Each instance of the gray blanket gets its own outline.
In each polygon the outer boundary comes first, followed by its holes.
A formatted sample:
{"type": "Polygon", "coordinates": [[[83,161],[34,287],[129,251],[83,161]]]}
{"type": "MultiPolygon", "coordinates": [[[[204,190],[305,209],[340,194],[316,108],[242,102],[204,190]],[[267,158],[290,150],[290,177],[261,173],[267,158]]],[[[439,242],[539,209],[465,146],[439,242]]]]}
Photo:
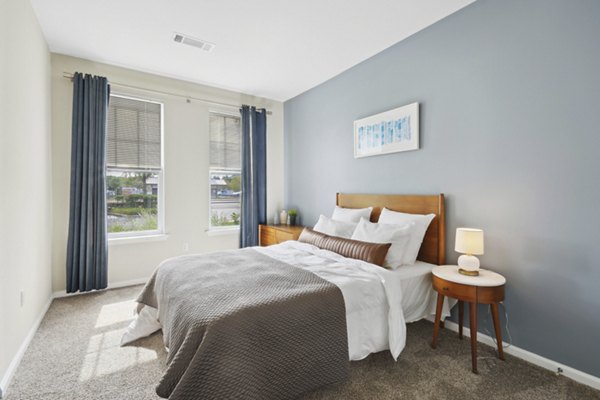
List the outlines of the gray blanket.
{"type": "Polygon", "coordinates": [[[203,255],[190,255],[167,260],[160,265],[144,288],[138,299],[140,303],[158,308],[165,344],[169,349],[166,370],[156,390],[158,395],[173,400],[196,399],[292,399],[305,392],[324,385],[344,380],[348,374],[348,350],[344,299],[338,287],[309,272],[275,260],[251,248],[203,255]]]}

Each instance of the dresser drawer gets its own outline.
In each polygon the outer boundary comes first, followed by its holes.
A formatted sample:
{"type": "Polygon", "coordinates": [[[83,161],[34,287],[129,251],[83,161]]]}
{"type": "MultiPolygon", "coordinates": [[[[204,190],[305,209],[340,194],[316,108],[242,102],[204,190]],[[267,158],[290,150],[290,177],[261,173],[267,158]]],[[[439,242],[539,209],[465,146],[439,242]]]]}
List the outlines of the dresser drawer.
{"type": "Polygon", "coordinates": [[[299,236],[303,229],[303,226],[272,225],[259,225],[259,230],[260,246],[267,246],[284,242],[290,240],[297,240],[299,236]]]}
{"type": "Polygon", "coordinates": [[[295,240],[296,239],[295,235],[291,232],[289,232],[281,230],[275,230],[275,235],[277,242],[277,243],[281,243],[285,241],[291,240],[295,240]]]}
{"type": "Polygon", "coordinates": [[[462,301],[471,302],[477,302],[477,287],[451,282],[446,281],[437,277],[438,276],[433,275],[432,277],[433,285],[434,289],[443,295],[452,297],[462,301]]]}

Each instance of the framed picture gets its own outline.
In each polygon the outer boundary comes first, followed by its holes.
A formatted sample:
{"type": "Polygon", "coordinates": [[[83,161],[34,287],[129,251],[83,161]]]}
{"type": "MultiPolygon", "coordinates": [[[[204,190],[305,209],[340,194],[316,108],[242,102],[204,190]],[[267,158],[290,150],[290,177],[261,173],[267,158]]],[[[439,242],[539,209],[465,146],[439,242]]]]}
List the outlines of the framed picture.
{"type": "Polygon", "coordinates": [[[354,157],[357,158],[419,149],[419,103],[414,103],[391,110],[358,120],[354,121],[354,157]]]}

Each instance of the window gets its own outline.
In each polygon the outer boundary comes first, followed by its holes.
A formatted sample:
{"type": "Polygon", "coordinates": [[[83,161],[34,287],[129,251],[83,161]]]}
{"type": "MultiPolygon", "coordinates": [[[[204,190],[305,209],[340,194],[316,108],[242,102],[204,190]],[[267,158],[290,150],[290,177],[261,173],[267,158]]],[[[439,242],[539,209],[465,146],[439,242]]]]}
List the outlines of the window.
{"type": "Polygon", "coordinates": [[[108,230],[110,237],[141,235],[159,233],[163,231],[162,199],[162,104],[148,101],[115,95],[111,95],[108,113],[106,160],[107,174],[106,187],[108,230]]]}
{"type": "Polygon", "coordinates": [[[241,141],[240,120],[239,116],[215,113],[211,112],[209,116],[210,158],[209,176],[210,196],[209,212],[211,229],[219,229],[235,227],[239,226],[241,206],[241,141]]]}

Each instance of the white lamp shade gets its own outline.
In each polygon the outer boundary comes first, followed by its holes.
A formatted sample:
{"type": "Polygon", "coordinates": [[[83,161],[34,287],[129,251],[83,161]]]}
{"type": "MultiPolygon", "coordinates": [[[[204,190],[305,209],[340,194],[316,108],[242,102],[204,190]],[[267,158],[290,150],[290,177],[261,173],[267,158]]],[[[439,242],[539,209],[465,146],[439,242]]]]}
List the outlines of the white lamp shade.
{"type": "Polygon", "coordinates": [[[455,251],[465,254],[472,255],[480,255],[484,254],[484,235],[483,230],[479,229],[465,228],[457,228],[456,232],[455,251]]]}

